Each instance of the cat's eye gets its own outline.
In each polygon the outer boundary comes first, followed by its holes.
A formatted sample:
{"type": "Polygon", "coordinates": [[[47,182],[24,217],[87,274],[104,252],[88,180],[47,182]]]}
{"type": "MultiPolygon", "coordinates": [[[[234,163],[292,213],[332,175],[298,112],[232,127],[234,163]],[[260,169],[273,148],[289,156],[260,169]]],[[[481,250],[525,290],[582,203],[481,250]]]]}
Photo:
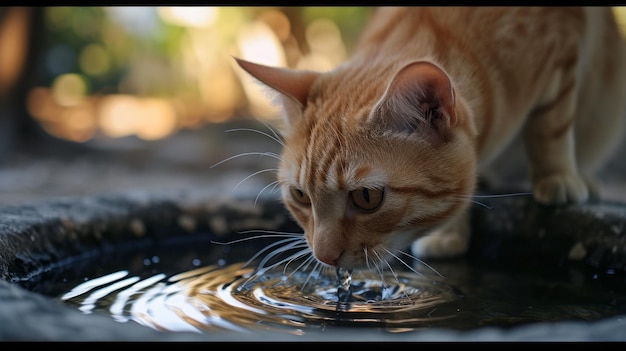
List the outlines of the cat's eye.
{"type": "Polygon", "coordinates": [[[295,187],[290,187],[290,192],[292,197],[298,202],[305,205],[310,205],[311,201],[309,197],[306,193],[299,189],[295,187]]]}
{"type": "Polygon", "coordinates": [[[361,188],[350,192],[350,197],[355,207],[365,211],[373,211],[379,208],[382,203],[384,196],[384,189],[361,188]]]}

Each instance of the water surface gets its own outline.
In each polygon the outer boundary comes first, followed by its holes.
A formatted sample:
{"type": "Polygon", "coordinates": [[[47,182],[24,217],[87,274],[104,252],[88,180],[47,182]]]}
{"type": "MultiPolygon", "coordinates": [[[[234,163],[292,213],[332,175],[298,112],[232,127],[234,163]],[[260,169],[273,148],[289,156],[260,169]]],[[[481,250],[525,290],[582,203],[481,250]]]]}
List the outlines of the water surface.
{"type": "Polygon", "coordinates": [[[585,320],[590,321],[626,314],[626,287],[624,275],[614,271],[596,272],[581,268],[537,267],[528,262],[512,267],[503,267],[494,263],[462,259],[429,263],[432,269],[418,262],[412,263],[418,274],[402,266],[380,272],[352,272],[349,284],[342,287],[334,270],[321,272],[300,269],[297,261],[257,275],[256,262],[246,262],[269,241],[228,245],[211,244],[209,237],[199,243],[180,245],[161,245],[87,258],[50,270],[37,279],[21,283],[27,288],[55,298],[86,313],[104,313],[120,323],[137,323],[162,331],[192,331],[196,332],[269,330],[304,335],[308,330],[359,326],[392,332],[404,332],[425,328],[438,327],[466,330],[487,326],[509,327],[543,321],[585,320]]]}

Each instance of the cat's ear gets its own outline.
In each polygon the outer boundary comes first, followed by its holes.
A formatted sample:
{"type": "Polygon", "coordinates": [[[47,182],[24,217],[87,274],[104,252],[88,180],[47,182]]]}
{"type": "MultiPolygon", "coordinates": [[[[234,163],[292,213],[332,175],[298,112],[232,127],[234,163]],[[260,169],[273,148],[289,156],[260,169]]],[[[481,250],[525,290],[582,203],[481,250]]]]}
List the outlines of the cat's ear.
{"type": "Polygon", "coordinates": [[[283,98],[282,103],[285,110],[286,118],[286,122],[288,126],[292,125],[300,119],[308,98],[310,88],[314,81],[319,77],[320,73],[318,72],[266,66],[235,58],[239,66],[251,75],[269,87],[282,94],[283,98]]]}
{"type": "Polygon", "coordinates": [[[386,128],[396,132],[413,134],[418,129],[438,141],[445,141],[450,139],[452,129],[458,122],[455,105],[455,95],[450,78],[443,70],[433,63],[425,61],[417,61],[404,66],[394,77],[389,84],[386,91],[373,110],[370,118],[382,121],[386,128]]]}

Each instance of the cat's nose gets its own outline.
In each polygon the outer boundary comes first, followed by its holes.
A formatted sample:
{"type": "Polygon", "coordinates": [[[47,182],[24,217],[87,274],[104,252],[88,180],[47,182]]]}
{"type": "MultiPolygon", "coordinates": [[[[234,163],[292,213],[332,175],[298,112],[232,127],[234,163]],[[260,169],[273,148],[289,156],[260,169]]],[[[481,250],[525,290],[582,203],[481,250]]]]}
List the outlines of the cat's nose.
{"type": "Polygon", "coordinates": [[[344,253],[346,247],[344,241],[346,239],[342,239],[343,235],[339,235],[332,227],[330,230],[323,227],[317,227],[314,232],[310,245],[313,253],[317,260],[323,263],[334,267],[338,266],[340,259],[344,253]]]}
{"type": "Polygon", "coordinates": [[[317,258],[321,262],[331,266],[336,267],[338,266],[338,262],[341,255],[331,255],[328,254],[324,255],[318,255],[317,258]]]}

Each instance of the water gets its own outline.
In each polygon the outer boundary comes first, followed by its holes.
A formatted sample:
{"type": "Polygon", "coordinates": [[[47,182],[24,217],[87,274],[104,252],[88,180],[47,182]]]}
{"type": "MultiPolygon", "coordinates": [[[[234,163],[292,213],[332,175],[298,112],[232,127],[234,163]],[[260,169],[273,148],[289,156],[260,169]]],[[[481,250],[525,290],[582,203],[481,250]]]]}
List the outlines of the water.
{"type": "Polygon", "coordinates": [[[415,267],[422,275],[399,266],[382,274],[338,269],[321,272],[285,270],[281,267],[257,275],[254,263],[244,265],[258,248],[247,244],[224,246],[198,243],[179,247],[169,245],[84,259],[49,271],[38,279],[23,283],[26,288],[55,298],[86,313],[107,314],[120,323],[137,323],[162,331],[190,331],[199,332],[268,330],[301,335],[312,329],[319,329],[361,326],[391,332],[405,332],[423,328],[440,327],[465,330],[488,326],[508,327],[541,321],[586,320],[590,321],[626,314],[625,276],[614,271],[592,272],[576,268],[538,270],[531,265],[515,269],[484,263],[473,263],[466,260],[431,262],[431,266],[442,275],[416,262],[415,267]]]}

